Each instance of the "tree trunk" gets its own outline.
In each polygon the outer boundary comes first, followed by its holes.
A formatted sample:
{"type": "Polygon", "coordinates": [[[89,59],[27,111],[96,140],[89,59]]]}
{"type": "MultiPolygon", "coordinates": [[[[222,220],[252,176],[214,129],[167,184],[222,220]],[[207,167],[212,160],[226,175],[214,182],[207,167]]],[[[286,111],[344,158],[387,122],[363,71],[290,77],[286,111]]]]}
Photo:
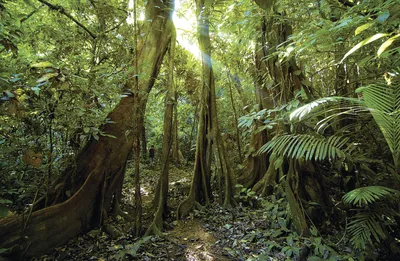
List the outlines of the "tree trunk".
{"type": "Polygon", "coordinates": [[[157,235],[162,235],[164,217],[167,210],[168,182],[169,163],[171,154],[173,127],[173,117],[174,107],[176,107],[176,95],[173,74],[174,66],[175,46],[176,36],[174,32],[171,42],[169,52],[169,73],[170,73],[168,90],[165,99],[164,125],[163,130],[164,135],[163,137],[162,160],[162,168],[154,201],[156,204],[157,209],[152,223],[146,232],[146,235],[154,234],[157,235]]]}
{"type": "MultiPolygon", "coordinates": [[[[21,245],[20,251],[26,251],[27,256],[39,255],[51,248],[64,243],[69,239],[98,224],[101,211],[110,206],[111,202],[103,201],[103,206],[100,205],[100,192],[106,177],[108,178],[106,191],[103,195],[112,193],[117,186],[117,181],[121,174],[120,170],[124,165],[128,155],[132,149],[132,136],[125,136],[125,131],[131,128],[133,123],[131,118],[133,106],[133,95],[122,99],[117,107],[107,117],[116,123],[102,126],[102,131],[117,137],[116,139],[102,136],[96,141],[92,139],[77,157],[77,175],[83,175],[87,176],[86,180],[75,194],[65,202],[36,211],[29,217],[23,216],[6,218],[0,221],[0,228],[1,247],[7,248],[16,245],[21,245]]],[[[73,189],[77,186],[76,178],[75,184],[71,184],[73,189]]]]}
{"type": "MultiPolygon", "coordinates": [[[[178,127],[178,113],[177,106],[174,106],[173,121],[172,140],[172,157],[175,164],[179,165],[183,162],[181,162],[181,158],[179,154],[179,146],[178,127]]],[[[177,103],[177,96],[175,91],[175,96],[174,98],[177,103]]]]}
{"type": "MultiPolygon", "coordinates": [[[[256,132],[257,128],[261,126],[262,123],[256,122],[251,136],[250,149],[244,163],[244,169],[240,172],[238,180],[244,187],[252,187],[263,178],[267,171],[269,164],[268,159],[266,155],[259,155],[255,153],[269,140],[267,131],[256,132]]],[[[265,109],[272,109],[275,107],[275,103],[273,99],[275,96],[272,88],[273,84],[271,80],[267,77],[268,73],[267,66],[263,61],[267,54],[265,49],[266,41],[266,35],[267,33],[264,18],[261,24],[262,35],[257,39],[255,53],[255,66],[256,64],[255,79],[256,99],[259,111],[265,109]]]]}
{"type": "Polygon", "coordinates": [[[231,165],[228,163],[218,124],[215,92],[214,77],[212,68],[211,51],[211,45],[209,31],[209,16],[211,5],[211,1],[200,0],[196,0],[196,12],[198,19],[198,33],[199,45],[202,56],[202,98],[199,123],[194,174],[188,198],[179,205],[177,213],[178,218],[186,214],[198,203],[209,204],[211,196],[210,173],[211,167],[212,145],[215,145],[220,165],[220,169],[224,178],[224,206],[231,206],[234,202],[233,198],[234,188],[236,182],[231,169],[231,165]]]}
{"type": "MultiPolygon", "coordinates": [[[[240,132],[238,125],[238,116],[236,108],[233,97],[232,84],[232,82],[230,81],[228,82],[230,94],[230,99],[232,107],[234,114],[236,134],[236,141],[238,150],[239,162],[243,162],[242,149],[241,147],[240,132]]],[[[228,76],[232,75],[228,72],[227,78],[230,79],[230,77],[228,76]]]]}
{"type": "MultiPolygon", "coordinates": [[[[49,249],[63,244],[71,238],[101,223],[102,212],[110,209],[113,198],[119,198],[125,165],[133,146],[133,131],[135,127],[134,117],[135,99],[134,95],[129,95],[122,99],[113,111],[106,117],[115,123],[102,125],[101,130],[106,133],[115,136],[116,138],[100,136],[99,141],[91,139],[78,155],[75,168],[68,168],[61,179],[56,183],[54,188],[49,195],[49,202],[52,206],[34,212],[29,216],[10,217],[0,221],[0,248],[9,248],[16,245],[21,245],[20,250],[15,251],[30,256],[42,254],[49,249]],[[68,200],[68,195],[73,195],[68,200]]],[[[170,18],[173,8],[173,1],[160,1],[149,1],[146,7],[146,17],[142,32],[146,32],[145,36],[139,40],[137,62],[139,70],[139,74],[149,76],[139,78],[138,86],[142,93],[148,93],[151,89],[157,76],[165,53],[171,37],[172,22],[170,18]]],[[[147,101],[147,95],[140,99],[139,109],[147,101]]],[[[136,86],[133,79],[128,83],[128,87],[136,86]]]]}
{"type": "MultiPolygon", "coordinates": [[[[146,160],[147,157],[147,144],[146,131],[145,124],[143,121],[143,124],[141,134],[141,144],[143,156],[146,160]]],[[[145,109],[144,110],[145,112],[145,109]]]]}
{"type": "Polygon", "coordinates": [[[301,202],[300,196],[298,195],[299,187],[299,174],[297,170],[298,165],[296,161],[291,159],[289,162],[289,169],[286,177],[285,188],[285,192],[287,200],[289,205],[290,213],[292,218],[294,230],[301,236],[308,236],[309,234],[308,226],[305,217],[305,212],[301,202]]]}

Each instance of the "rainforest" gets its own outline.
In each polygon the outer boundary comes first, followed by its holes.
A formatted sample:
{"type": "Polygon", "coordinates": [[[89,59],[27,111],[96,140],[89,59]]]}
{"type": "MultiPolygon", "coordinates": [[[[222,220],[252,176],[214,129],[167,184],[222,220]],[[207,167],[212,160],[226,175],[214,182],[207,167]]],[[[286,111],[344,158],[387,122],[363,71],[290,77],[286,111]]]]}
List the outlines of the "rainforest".
{"type": "Polygon", "coordinates": [[[241,260],[245,261],[400,260],[400,4],[397,0],[46,0],[0,0],[0,260],[241,260]]]}

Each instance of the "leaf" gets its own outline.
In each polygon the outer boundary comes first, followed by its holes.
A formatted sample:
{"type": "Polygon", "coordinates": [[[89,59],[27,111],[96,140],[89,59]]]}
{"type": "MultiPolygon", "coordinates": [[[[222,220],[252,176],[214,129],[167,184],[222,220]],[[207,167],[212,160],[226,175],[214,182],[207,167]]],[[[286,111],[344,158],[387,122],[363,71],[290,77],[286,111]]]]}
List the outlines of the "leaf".
{"type": "Polygon", "coordinates": [[[90,129],[89,127],[84,127],[83,131],[84,129],[84,133],[89,133],[90,129]]]}
{"type": "Polygon", "coordinates": [[[6,88],[10,88],[11,86],[11,84],[5,79],[0,77],[0,86],[6,88]]]}
{"type": "Polygon", "coordinates": [[[371,212],[360,213],[355,215],[349,223],[348,226],[349,235],[351,236],[350,241],[356,248],[361,249],[365,249],[367,244],[373,245],[372,237],[378,242],[386,238],[386,234],[381,226],[382,221],[378,214],[371,212]]]}
{"type": "Polygon", "coordinates": [[[359,34],[370,27],[375,23],[372,22],[368,22],[370,23],[367,23],[358,27],[355,31],[355,35],[358,35],[359,34]]]}
{"type": "Polygon", "coordinates": [[[383,23],[384,22],[389,18],[390,14],[388,10],[386,10],[386,11],[379,15],[377,19],[380,23],[383,23]]]}
{"type": "Polygon", "coordinates": [[[47,81],[52,78],[58,76],[58,73],[48,73],[46,74],[45,74],[40,78],[37,80],[38,83],[47,81]]]}
{"type": "Polygon", "coordinates": [[[293,246],[294,242],[293,237],[289,235],[286,239],[287,243],[289,246],[293,246]]]}
{"type": "Polygon", "coordinates": [[[274,164],[274,169],[277,170],[282,166],[283,162],[283,157],[278,157],[274,164]]]}
{"type": "Polygon", "coordinates": [[[0,198],[0,204],[9,204],[13,203],[11,200],[5,199],[0,198]]]}
{"type": "Polygon", "coordinates": [[[40,63],[31,64],[31,66],[29,67],[34,68],[41,68],[54,67],[54,65],[52,63],[48,62],[38,62],[40,63]]]}
{"type": "Polygon", "coordinates": [[[283,157],[290,157],[296,159],[306,157],[306,160],[323,160],[326,158],[331,158],[344,157],[344,153],[341,148],[347,143],[349,137],[339,136],[332,136],[327,139],[322,136],[314,136],[307,134],[302,134],[296,135],[292,134],[288,134],[275,137],[262,146],[258,151],[257,154],[261,154],[271,152],[270,161],[276,159],[275,164],[274,162],[275,169],[279,168],[283,161],[283,157]]]}
{"type": "Polygon", "coordinates": [[[392,153],[395,165],[399,164],[400,160],[400,94],[400,83],[397,81],[389,85],[387,84],[374,84],[358,88],[356,91],[363,93],[364,102],[368,109],[371,113],[376,123],[380,129],[392,153]]]}
{"type": "Polygon", "coordinates": [[[6,248],[0,248],[0,254],[4,253],[5,252],[9,250],[6,248]]]}
{"type": "Polygon", "coordinates": [[[400,37],[400,34],[399,34],[397,35],[396,35],[390,38],[383,43],[380,47],[377,52],[378,57],[380,57],[383,52],[393,43],[396,38],[400,37]]]}
{"type": "Polygon", "coordinates": [[[352,22],[352,18],[347,18],[343,20],[342,20],[340,24],[334,27],[333,29],[338,29],[348,25],[348,24],[352,22]]]}
{"type": "Polygon", "coordinates": [[[35,8],[35,7],[31,0],[24,0],[25,3],[30,6],[35,8]]]}
{"type": "Polygon", "coordinates": [[[339,63],[341,63],[350,55],[365,45],[369,44],[370,43],[383,37],[388,36],[388,34],[380,33],[378,33],[362,41],[356,45],[349,51],[347,52],[339,63]]]}
{"type": "Polygon", "coordinates": [[[227,224],[225,224],[224,227],[229,230],[232,226],[233,225],[227,224]]]}
{"type": "Polygon", "coordinates": [[[311,226],[310,228],[310,232],[313,236],[317,236],[318,232],[317,228],[315,226],[311,226]]]}
{"type": "Polygon", "coordinates": [[[7,217],[8,213],[8,209],[9,210],[6,206],[2,205],[0,205],[0,217],[7,217]]]}
{"type": "Polygon", "coordinates": [[[367,187],[361,187],[353,190],[347,193],[343,196],[343,202],[347,204],[362,206],[377,202],[379,200],[386,197],[395,195],[399,192],[396,190],[381,186],[369,186],[367,187]]]}
{"type": "Polygon", "coordinates": [[[137,255],[137,251],[139,250],[140,246],[148,241],[153,237],[151,236],[148,236],[144,237],[139,240],[132,245],[128,245],[126,248],[126,254],[130,255],[134,257],[137,255]]]}

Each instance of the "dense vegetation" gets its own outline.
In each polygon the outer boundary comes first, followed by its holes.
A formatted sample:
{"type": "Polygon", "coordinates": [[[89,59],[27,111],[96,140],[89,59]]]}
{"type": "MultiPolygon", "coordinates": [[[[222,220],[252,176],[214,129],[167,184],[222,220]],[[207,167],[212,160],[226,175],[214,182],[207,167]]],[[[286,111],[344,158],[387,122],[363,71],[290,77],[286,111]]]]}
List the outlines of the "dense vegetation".
{"type": "Polygon", "coordinates": [[[23,259],[41,255],[92,229],[102,227],[111,235],[118,234],[110,221],[114,215],[132,221],[128,240],[135,250],[122,250],[111,258],[123,259],[125,255],[136,256],[136,251],[150,239],[168,237],[165,233],[177,219],[195,218],[206,222],[210,231],[221,237],[215,244],[231,260],[400,260],[400,212],[400,3],[396,0],[327,0],[182,1],[50,0],[0,0],[0,149],[0,256],[23,259]],[[182,181],[171,174],[170,168],[185,170],[192,182],[184,184],[184,198],[176,197],[170,188],[182,181]],[[142,200],[143,184],[151,184],[152,202],[142,200]],[[151,164],[147,150],[155,144],[156,164],[151,164]],[[123,199],[133,191],[131,206],[123,199]],[[148,207],[152,210],[151,218],[142,218],[148,207]]]}

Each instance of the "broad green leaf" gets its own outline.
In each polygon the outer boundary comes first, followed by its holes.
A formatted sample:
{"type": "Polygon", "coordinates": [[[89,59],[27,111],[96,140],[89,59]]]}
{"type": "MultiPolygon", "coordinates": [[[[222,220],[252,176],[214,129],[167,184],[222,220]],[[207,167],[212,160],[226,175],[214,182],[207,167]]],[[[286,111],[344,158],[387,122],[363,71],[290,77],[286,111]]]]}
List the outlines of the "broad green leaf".
{"type": "Polygon", "coordinates": [[[34,91],[35,94],[39,96],[40,94],[40,88],[38,87],[32,87],[31,90],[34,91]]]}
{"type": "Polygon", "coordinates": [[[348,24],[352,22],[352,18],[346,18],[348,19],[344,19],[342,22],[341,20],[341,23],[333,28],[333,29],[337,29],[348,25],[348,24]]]}
{"type": "Polygon", "coordinates": [[[283,157],[279,157],[275,162],[274,165],[274,169],[276,170],[280,168],[282,166],[284,158],[283,157]]]}
{"type": "Polygon", "coordinates": [[[355,35],[358,35],[359,34],[370,27],[375,23],[372,22],[368,22],[370,23],[367,23],[358,27],[355,31],[355,35]]]}
{"type": "Polygon", "coordinates": [[[377,54],[379,58],[383,52],[393,43],[396,38],[400,37],[400,34],[396,35],[390,38],[382,44],[378,50],[377,54]]]}
{"type": "Polygon", "coordinates": [[[41,62],[33,64],[29,67],[34,68],[43,68],[50,67],[54,67],[54,65],[52,63],[48,62],[41,62]]]}
{"type": "Polygon", "coordinates": [[[52,78],[58,76],[58,73],[47,73],[37,80],[37,82],[43,82],[47,81],[52,78]]]}
{"type": "Polygon", "coordinates": [[[116,139],[117,137],[113,135],[104,133],[101,133],[102,136],[108,137],[116,139]]]}
{"type": "Polygon", "coordinates": [[[380,33],[378,33],[362,41],[355,46],[349,51],[347,52],[339,63],[341,63],[350,55],[356,51],[363,46],[368,44],[374,41],[383,37],[388,36],[388,34],[380,33]]]}
{"type": "Polygon", "coordinates": [[[317,236],[318,235],[318,231],[316,227],[315,226],[311,226],[310,228],[310,232],[313,236],[317,236]]]}
{"type": "Polygon", "coordinates": [[[11,86],[11,84],[5,79],[0,77],[0,86],[6,88],[12,87],[11,86]]]}
{"type": "Polygon", "coordinates": [[[389,11],[386,10],[386,11],[379,15],[377,19],[380,23],[382,23],[386,21],[389,17],[390,15],[389,11]]]}

